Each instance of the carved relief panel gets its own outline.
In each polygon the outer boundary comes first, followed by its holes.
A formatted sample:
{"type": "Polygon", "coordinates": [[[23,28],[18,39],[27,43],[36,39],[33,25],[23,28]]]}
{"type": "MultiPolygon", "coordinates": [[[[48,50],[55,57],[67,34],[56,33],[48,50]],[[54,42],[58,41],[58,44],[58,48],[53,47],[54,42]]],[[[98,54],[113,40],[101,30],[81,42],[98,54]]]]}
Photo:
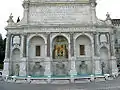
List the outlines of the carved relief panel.
{"type": "Polygon", "coordinates": [[[19,35],[13,35],[12,40],[12,46],[16,45],[20,46],[21,44],[21,36],[19,35]]]}
{"type": "Polygon", "coordinates": [[[100,44],[107,43],[108,43],[109,39],[108,33],[100,33],[99,36],[99,42],[100,44]]]}

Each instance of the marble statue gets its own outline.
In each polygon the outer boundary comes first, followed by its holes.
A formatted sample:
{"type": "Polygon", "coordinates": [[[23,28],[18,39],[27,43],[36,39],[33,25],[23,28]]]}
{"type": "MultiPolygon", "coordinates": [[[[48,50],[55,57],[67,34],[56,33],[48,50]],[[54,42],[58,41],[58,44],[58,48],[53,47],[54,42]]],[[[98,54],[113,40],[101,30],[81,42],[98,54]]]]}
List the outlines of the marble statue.
{"type": "Polygon", "coordinates": [[[105,66],[106,66],[104,62],[101,63],[102,72],[103,76],[105,73],[105,66]]]}
{"type": "Polygon", "coordinates": [[[44,75],[44,71],[45,71],[42,65],[40,65],[40,62],[35,62],[35,64],[33,68],[33,76],[37,76],[44,75]]]}
{"type": "Polygon", "coordinates": [[[100,42],[102,43],[106,42],[104,43],[107,43],[107,36],[105,34],[101,34],[100,37],[100,42]]]}
{"type": "Polygon", "coordinates": [[[20,36],[14,36],[13,39],[13,45],[17,44],[20,45],[20,36]]]}
{"type": "Polygon", "coordinates": [[[15,75],[18,76],[19,76],[20,67],[17,63],[15,66],[15,75]]]}
{"type": "Polygon", "coordinates": [[[107,18],[106,17],[107,20],[111,19],[109,12],[107,12],[106,16],[107,18]]]}
{"type": "Polygon", "coordinates": [[[56,75],[66,75],[67,74],[65,66],[66,65],[61,62],[58,62],[56,65],[56,75]]]}
{"type": "Polygon", "coordinates": [[[80,74],[87,74],[87,70],[88,70],[87,64],[85,64],[85,61],[81,61],[81,64],[79,66],[80,74]]]}

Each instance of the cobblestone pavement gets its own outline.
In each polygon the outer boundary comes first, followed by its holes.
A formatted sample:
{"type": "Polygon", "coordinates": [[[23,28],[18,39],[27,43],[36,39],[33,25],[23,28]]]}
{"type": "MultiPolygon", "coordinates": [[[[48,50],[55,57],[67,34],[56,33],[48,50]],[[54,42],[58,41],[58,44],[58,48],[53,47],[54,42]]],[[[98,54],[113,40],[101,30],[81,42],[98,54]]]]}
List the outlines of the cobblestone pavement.
{"type": "Polygon", "coordinates": [[[33,84],[25,84],[27,83],[23,84],[9,83],[3,82],[5,81],[0,81],[0,90],[120,90],[120,78],[118,78],[116,79],[107,81],[93,82],[84,83],[74,84],[35,84],[37,85],[33,84]]]}

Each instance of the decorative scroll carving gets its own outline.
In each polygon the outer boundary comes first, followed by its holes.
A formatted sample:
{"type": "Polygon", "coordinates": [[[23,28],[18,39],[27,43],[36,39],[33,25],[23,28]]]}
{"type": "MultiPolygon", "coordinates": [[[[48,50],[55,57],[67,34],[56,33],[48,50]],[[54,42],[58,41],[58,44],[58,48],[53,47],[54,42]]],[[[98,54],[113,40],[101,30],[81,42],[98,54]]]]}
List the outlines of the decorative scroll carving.
{"type": "Polygon", "coordinates": [[[99,44],[103,44],[104,43],[108,44],[109,38],[108,33],[100,33],[99,36],[99,44]]]}

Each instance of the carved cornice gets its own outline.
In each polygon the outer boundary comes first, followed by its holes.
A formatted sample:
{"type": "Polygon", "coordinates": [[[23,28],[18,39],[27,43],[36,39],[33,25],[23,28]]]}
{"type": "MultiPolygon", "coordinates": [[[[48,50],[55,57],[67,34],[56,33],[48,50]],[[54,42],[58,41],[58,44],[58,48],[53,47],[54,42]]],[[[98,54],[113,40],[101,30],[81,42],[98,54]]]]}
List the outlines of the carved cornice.
{"type": "Polygon", "coordinates": [[[90,4],[89,0],[84,1],[86,0],[80,1],[69,1],[68,0],[64,1],[66,0],[62,1],[58,0],[54,1],[56,0],[52,1],[46,1],[48,0],[44,1],[38,0],[40,1],[30,1],[29,4],[32,5],[38,5],[51,4],[90,4]]]}
{"type": "Polygon", "coordinates": [[[100,28],[98,27],[103,28],[116,28],[112,25],[108,25],[104,24],[103,25],[95,24],[42,24],[34,23],[34,24],[20,25],[13,26],[11,27],[7,27],[5,28],[6,30],[11,29],[22,29],[31,27],[34,28],[34,27],[37,28],[35,27],[42,28],[68,28],[77,27],[75,28],[80,27],[91,27],[100,28]]]}

